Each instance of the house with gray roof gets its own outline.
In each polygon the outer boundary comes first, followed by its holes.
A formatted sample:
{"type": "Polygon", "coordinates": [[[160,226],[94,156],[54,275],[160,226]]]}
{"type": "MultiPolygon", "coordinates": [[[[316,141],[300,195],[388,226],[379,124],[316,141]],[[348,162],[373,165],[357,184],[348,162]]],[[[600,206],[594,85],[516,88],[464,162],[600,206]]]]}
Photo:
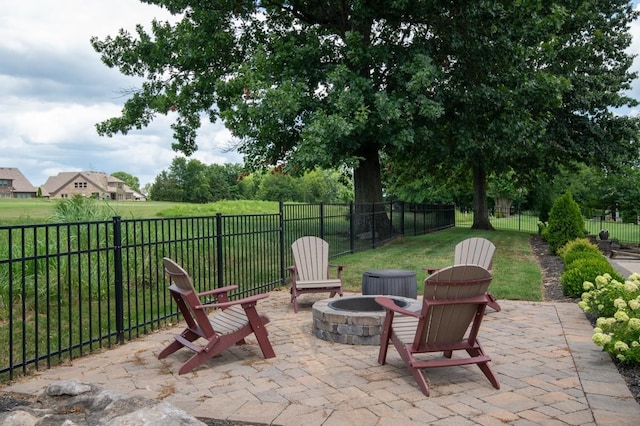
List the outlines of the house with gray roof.
{"type": "Polygon", "coordinates": [[[49,177],[42,187],[42,192],[43,196],[55,199],[71,198],[76,195],[82,195],[88,197],[118,201],[133,201],[138,199],[138,193],[128,186],[121,180],[103,172],[85,171],[80,172],[60,172],[58,175],[49,177]]]}
{"type": "Polygon", "coordinates": [[[0,167],[0,198],[35,198],[37,194],[37,190],[21,172],[19,169],[15,168],[0,167]]]}

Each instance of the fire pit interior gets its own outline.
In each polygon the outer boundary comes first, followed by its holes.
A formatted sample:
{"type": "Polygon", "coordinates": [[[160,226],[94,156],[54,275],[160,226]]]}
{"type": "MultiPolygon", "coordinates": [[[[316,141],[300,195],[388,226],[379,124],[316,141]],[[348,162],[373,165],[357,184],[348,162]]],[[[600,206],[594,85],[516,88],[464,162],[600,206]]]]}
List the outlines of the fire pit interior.
{"type": "MultiPolygon", "coordinates": [[[[336,299],[324,299],[313,304],[313,332],[316,337],[324,340],[347,344],[360,345],[379,345],[382,326],[385,315],[383,308],[375,301],[375,296],[355,296],[336,299]]],[[[423,305],[415,299],[396,296],[389,296],[397,306],[412,311],[419,311],[423,305]]]]}
{"type": "MultiPolygon", "coordinates": [[[[333,299],[328,304],[331,308],[342,311],[359,311],[368,312],[383,311],[383,307],[375,301],[375,296],[363,296],[361,297],[350,297],[337,299],[333,299]]],[[[392,297],[392,299],[396,305],[404,309],[408,304],[405,300],[401,300],[397,297],[392,297]]]]}

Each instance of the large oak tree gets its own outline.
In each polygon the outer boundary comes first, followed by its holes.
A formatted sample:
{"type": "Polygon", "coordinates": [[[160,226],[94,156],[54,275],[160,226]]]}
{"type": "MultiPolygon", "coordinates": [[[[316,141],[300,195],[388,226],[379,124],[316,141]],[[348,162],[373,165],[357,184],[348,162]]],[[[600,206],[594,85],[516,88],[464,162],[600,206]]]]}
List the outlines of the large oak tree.
{"type": "MultiPolygon", "coordinates": [[[[605,107],[625,103],[617,94],[630,79],[628,56],[621,51],[628,45],[626,24],[634,16],[622,1],[454,1],[378,0],[368,1],[146,0],[180,16],[178,23],[153,22],[150,33],[138,26],[136,35],[121,31],[117,36],[91,42],[106,64],[130,75],[146,78],[140,90],[131,94],[120,115],[98,124],[98,132],[107,135],[145,126],[158,114],[175,114],[173,148],[190,155],[197,148],[196,133],[203,116],[212,121],[222,120],[235,136],[246,163],[254,167],[281,165],[291,174],[318,166],[327,168],[339,165],[353,166],[356,203],[382,201],[381,156],[418,173],[437,172],[450,176],[470,174],[474,182],[475,228],[489,227],[486,199],[487,174],[535,158],[534,166],[547,163],[550,156],[565,148],[569,157],[578,151],[574,110],[580,103],[565,101],[565,93],[577,93],[571,76],[583,77],[579,64],[601,57],[601,66],[590,61],[588,66],[599,70],[610,69],[616,77],[605,81],[609,97],[595,96],[598,104],[605,107]],[[550,133],[549,124],[558,118],[562,122],[550,133]],[[558,63],[559,52],[568,53],[564,63],[558,63]]],[[[614,125],[604,137],[620,152],[624,151],[621,131],[614,125]]],[[[579,117],[590,124],[593,118],[591,112],[579,111],[579,117]]],[[[371,224],[361,222],[359,231],[371,230],[371,224]]],[[[597,85],[583,82],[577,87],[592,89],[597,85]]]]}

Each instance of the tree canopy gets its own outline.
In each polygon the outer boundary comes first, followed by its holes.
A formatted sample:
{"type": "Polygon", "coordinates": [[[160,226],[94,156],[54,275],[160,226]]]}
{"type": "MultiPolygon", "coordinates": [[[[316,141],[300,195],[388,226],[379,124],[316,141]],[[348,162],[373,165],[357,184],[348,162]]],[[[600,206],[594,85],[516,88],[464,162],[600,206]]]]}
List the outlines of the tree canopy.
{"type": "Polygon", "coordinates": [[[98,124],[98,133],[108,135],[146,126],[158,114],[175,114],[173,148],[188,155],[197,149],[196,133],[203,116],[212,121],[222,120],[236,138],[238,151],[245,155],[245,163],[252,167],[280,165],[292,175],[316,167],[332,168],[341,164],[353,167],[356,203],[382,201],[381,157],[397,170],[409,170],[413,176],[434,175],[474,182],[474,228],[490,228],[486,197],[488,175],[508,169],[548,170],[574,157],[603,162],[618,161],[626,155],[636,155],[637,121],[613,115],[609,109],[634,103],[620,92],[629,87],[631,57],[623,51],[630,43],[628,23],[637,16],[628,3],[620,0],[503,1],[497,0],[425,1],[409,0],[279,1],[231,0],[226,1],[144,0],[163,7],[182,18],[175,24],[153,21],[150,33],[139,26],[134,35],[121,30],[117,36],[91,40],[105,64],[126,74],[145,77],[143,85],[125,103],[121,115],[98,124]]]}

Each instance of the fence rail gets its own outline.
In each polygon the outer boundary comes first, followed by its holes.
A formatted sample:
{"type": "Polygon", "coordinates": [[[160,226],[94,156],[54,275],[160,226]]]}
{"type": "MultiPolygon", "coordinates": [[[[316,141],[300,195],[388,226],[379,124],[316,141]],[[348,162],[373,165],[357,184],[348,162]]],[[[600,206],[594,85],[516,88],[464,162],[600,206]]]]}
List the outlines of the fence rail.
{"type": "MultiPolygon", "coordinates": [[[[637,246],[640,242],[640,224],[636,223],[626,223],[620,220],[616,220],[604,214],[604,212],[584,211],[583,216],[585,217],[584,226],[585,233],[599,239],[598,235],[602,229],[608,230],[609,237],[609,241],[615,243],[623,245],[637,246]]],[[[539,232],[538,224],[540,223],[537,213],[525,210],[521,210],[516,206],[508,211],[504,210],[492,210],[490,217],[490,222],[495,229],[502,230],[515,230],[534,234],[539,232]]],[[[456,227],[470,227],[473,221],[473,213],[457,213],[456,222],[456,227]]]]}
{"type": "Polygon", "coordinates": [[[0,226],[0,347],[0,381],[12,380],[16,374],[26,375],[34,369],[48,368],[63,361],[134,339],[179,318],[177,308],[170,298],[161,262],[162,257],[172,257],[191,273],[196,289],[201,291],[230,284],[240,285],[231,297],[235,299],[267,291],[286,282],[286,266],[292,264],[290,244],[302,235],[317,235],[329,241],[331,258],[377,247],[399,235],[418,235],[456,225],[454,206],[385,203],[364,205],[342,204],[300,205],[281,204],[278,213],[254,215],[220,215],[201,217],[124,220],[118,216],[109,221],[9,226],[0,226]]]}

